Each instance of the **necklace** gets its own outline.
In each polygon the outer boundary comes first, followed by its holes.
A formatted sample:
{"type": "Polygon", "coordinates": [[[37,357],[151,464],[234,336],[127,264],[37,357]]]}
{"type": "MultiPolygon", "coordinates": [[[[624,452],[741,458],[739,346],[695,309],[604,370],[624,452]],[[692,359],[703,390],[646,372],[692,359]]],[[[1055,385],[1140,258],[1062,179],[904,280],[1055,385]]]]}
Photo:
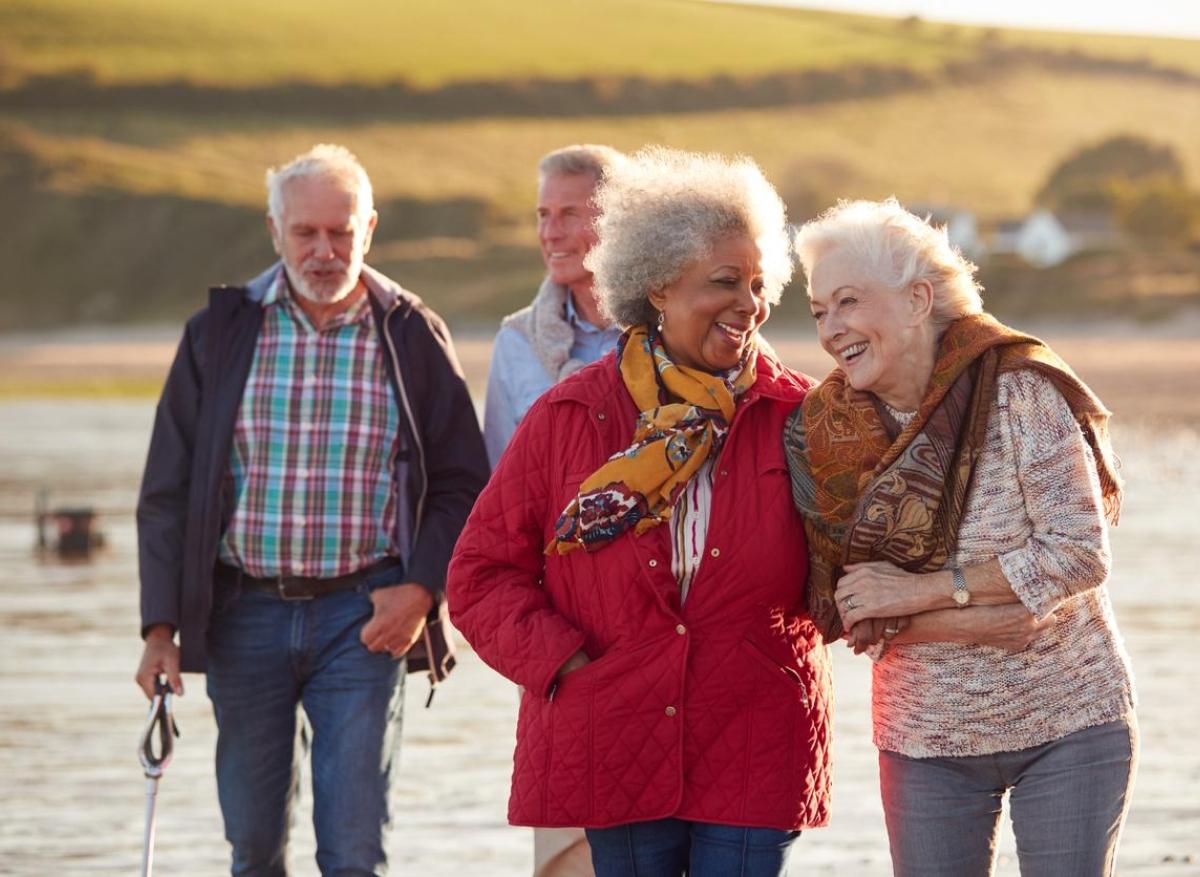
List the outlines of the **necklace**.
{"type": "Polygon", "coordinates": [[[916,411],[904,412],[898,410],[882,400],[880,400],[883,405],[888,412],[901,427],[905,427],[913,421],[917,413],[916,411]]]}

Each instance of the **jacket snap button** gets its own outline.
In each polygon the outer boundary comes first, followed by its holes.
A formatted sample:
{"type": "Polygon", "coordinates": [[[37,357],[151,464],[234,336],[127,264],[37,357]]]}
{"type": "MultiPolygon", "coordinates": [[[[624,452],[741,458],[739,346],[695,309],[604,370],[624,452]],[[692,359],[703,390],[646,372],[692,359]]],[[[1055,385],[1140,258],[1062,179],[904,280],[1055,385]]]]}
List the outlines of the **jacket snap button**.
{"type": "Polygon", "coordinates": [[[717,548],[712,548],[710,552],[711,556],[715,558],[715,557],[719,557],[721,551],[717,548]]]}
{"type": "Polygon", "coordinates": [[[605,420],[606,416],[604,412],[598,412],[596,416],[597,416],[597,419],[602,421],[605,420]]]}
{"type": "Polygon", "coordinates": [[[673,706],[667,706],[665,710],[666,717],[674,717],[677,713],[677,709],[673,706]]]}
{"type": "Polygon", "coordinates": [[[654,568],[658,565],[658,561],[655,559],[650,559],[648,563],[650,567],[654,568]]]}
{"type": "Polygon", "coordinates": [[[686,634],[687,630],[686,626],[682,624],[678,624],[675,628],[676,634],[682,635],[686,634]]]}

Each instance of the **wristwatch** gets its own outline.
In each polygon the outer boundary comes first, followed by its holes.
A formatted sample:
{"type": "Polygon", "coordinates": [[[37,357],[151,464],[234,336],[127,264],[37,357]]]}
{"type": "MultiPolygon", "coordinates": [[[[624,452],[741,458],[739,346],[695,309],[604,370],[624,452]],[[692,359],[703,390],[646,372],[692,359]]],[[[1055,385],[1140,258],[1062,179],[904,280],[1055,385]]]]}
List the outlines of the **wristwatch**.
{"type": "Polygon", "coordinates": [[[965,576],[960,568],[952,569],[954,587],[953,598],[958,608],[963,608],[969,605],[971,599],[971,595],[967,588],[965,576]]]}

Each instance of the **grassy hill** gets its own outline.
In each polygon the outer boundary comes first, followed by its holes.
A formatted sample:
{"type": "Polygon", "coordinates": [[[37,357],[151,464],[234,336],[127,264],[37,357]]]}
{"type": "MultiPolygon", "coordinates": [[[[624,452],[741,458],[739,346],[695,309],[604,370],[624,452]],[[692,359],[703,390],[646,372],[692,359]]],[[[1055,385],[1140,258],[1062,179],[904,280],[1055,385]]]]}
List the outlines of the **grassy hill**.
{"type": "Polygon", "coordinates": [[[105,84],[180,79],[195,83],[251,86],[297,80],[329,83],[404,80],[427,88],[457,81],[530,77],[755,75],[782,69],[873,62],[931,66],[969,52],[969,44],[947,38],[944,28],[921,37],[915,59],[910,40],[889,19],[701,3],[690,0],[485,0],[416,0],[343,3],[332,9],[324,0],[206,0],[202,4],[159,0],[8,0],[0,5],[0,25],[10,78],[85,69],[105,84]]]}
{"type": "MultiPolygon", "coordinates": [[[[673,77],[742,76],[813,67],[827,69],[863,63],[929,68],[976,54],[981,38],[994,39],[998,32],[988,28],[904,22],[882,17],[677,0],[425,0],[350,2],[331,7],[325,0],[206,0],[202,3],[142,0],[6,0],[0,4],[4,73],[11,82],[32,75],[84,70],[105,84],[173,80],[244,87],[290,81],[379,83],[399,79],[427,88],[464,80],[617,76],[673,77]]],[[[1080,35],[1011,30],[1003,33],[1008,42],[1057,50],[1076,50],[1110,58],[1139,59],[1200,74],[1200,56],[1193,41],[1105,35],[1080,35]]]]}
{"type": "Polygon", "coordinates": [[[453,317],[489,320],[529,297],[539,274],[531,223],[536,158],[564,142],[600,141],[630,150],[650,142],[752,155],[762,164],[799,219],[840,197],[897,195],[910,201],[959,203],[989,217],[1022,212],[1055,163],[1072,149],[1124,131],[1171,144],[1200,184],[1200,41],[991,30],[871,17],[670,0],[560,0],[554,3],[480,0],[350,3],[333,14],[316,0],[207,0],[204,4],[141,0],[0,0],[0,201],[0,257],[10,269],[0,287],[0,328],[70,321],[174,319],[200,302],[206,285],[245,277],[272,256],[262,226],[262,171],[320,140],[342,141],[356,151],[373,176],[382,216],[373,259],[453,317]]]}

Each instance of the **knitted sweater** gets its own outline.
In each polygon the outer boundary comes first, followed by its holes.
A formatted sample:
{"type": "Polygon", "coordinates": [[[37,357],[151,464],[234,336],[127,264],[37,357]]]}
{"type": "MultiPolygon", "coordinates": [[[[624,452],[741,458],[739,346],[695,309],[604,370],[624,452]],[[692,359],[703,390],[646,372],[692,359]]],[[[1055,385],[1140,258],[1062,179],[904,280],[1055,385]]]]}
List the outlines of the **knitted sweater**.
{"type": "Polygon", "coordinates": [[[1101,495],[1092,455],[1063,397],[1049,380],[1030,369],[1000,375],[996,400],[961,521],[957,550],[949,565],[970,566],[996,558],[1019,600],[1038,618],[1053,611],[1057,619],[1022,652],[1011,654],[997,648],[949,643],[893,645],[873,667],[874,740],[877,747],[912,757],[979,755],[1027,748],[1055,740],[1075,731],[1117,719],[1132,710],[1135,701],[1130,663],[1118,633],[1105,584],[1111,562],[1101,495]]]}

